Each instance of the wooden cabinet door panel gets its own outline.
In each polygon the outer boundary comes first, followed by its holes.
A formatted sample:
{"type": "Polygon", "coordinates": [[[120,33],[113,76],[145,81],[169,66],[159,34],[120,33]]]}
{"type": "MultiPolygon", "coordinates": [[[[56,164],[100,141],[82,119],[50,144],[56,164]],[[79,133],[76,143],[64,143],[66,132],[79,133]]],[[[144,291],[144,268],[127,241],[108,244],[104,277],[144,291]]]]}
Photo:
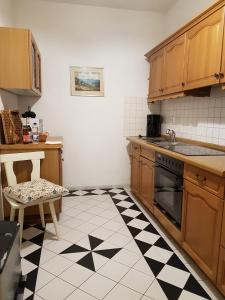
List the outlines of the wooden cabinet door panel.
{"type": "Polygon", "coordinates": [[[219,83],[219,77],[217,77],[213,74],[219,74],[221,65],[221,57],[223,37],[224,17],[224,7],[209,16],[196,25],[187,32],[186,44],[185,71],[185,89],[189,89],[216,84],[219,83]]]}
{"type": "Polygon", "coordinates": [[[209,276],[209,278],[215,282],[217,273],[217,269],[219,250],[223,205],[223,200],[213,195],[199,187],[185,180],[184,214],[183,224],[184,238],[183,247],[191,256],[204,272],[209,276]]]}
{"type": "Polygon", "coordinates": [[[173,93],[180,92],[183,90],[184,78],[184,68],[185,46],[185,34],[184,34],[179,37],[166,46],[164,52],[164,58],[163,81],[163,94],[169,94],[173,93]]]}
{"type": "Polygon", "coordinates": [[[162,78],[164,59],[164,49],[160,50],[151,56],[149,61],[150,63],[150,69],[149,88],[149,98],[153,98],[162,95],[163,90],[162,89],[162,78]]]}
{"type": "Polygon", "coordinates": [[[221,247],[220,249],[220,253],[218,269],[217,286],[223,295],[225,296],[225,248],[221,247]]]}
{"type": "Polygon", "coordinates": [[[144,158],[145,157],[140,157],[140,190],[139,194],[142,201],[144,205],[152,211],[153,211],[153,204],[154,186],[154,164],[153,162],[149,160],[144,158]]]}
{"type": "Polygon", "coordinates": [[[136,157],[132,155],[131,158],[131,191],[136,195],[140,194],[139,193],[139,162],[140,156],[136,157]]]}

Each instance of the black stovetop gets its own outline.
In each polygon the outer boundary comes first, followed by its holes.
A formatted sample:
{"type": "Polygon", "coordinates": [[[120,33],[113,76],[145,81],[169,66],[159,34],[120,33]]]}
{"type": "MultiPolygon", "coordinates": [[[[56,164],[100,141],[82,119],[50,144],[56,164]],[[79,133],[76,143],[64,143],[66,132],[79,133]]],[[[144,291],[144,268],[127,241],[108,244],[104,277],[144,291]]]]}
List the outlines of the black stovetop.
{"type": "Polygon", "coordinates": [[[158,146],[174,152],[182,154],[186,156],[225,156],[225,152],[205,147],[189,144],[178,142],[177,142],[173,144],[164,138],[162,137],[155,138],[143,137],[139,136],[142,140],[146,140],[145,141],[158,146]]]}

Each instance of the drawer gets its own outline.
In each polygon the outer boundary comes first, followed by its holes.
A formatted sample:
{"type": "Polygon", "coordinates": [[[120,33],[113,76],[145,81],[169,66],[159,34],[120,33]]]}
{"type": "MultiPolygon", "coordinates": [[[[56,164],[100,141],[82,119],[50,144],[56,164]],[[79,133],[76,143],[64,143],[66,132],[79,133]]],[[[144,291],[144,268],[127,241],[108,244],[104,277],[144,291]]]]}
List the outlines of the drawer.
{"type": "Polygon", "coordinates": [[[131,146],[131,148],[132,156],[136,157],[140,155],[140,145],[132,143],[131,146]]]}
{"type": "Polygon", "coordinates": [[[151,150],[148,148],[141,146],[141,154],[140,152],[141,156],[142,156],[152,161],[155,161],[155,152],[152,150],[151,150]]]}
{"type": "Polygon", "coordinates": [[[224,196],[224,183],[225,181],[223,177],[220,177],[216,175],[201,169],[190,165],[185,165],[184,178],[189,181],[197,185],[215,195],[221,198],[225,197],[224,196]]]}

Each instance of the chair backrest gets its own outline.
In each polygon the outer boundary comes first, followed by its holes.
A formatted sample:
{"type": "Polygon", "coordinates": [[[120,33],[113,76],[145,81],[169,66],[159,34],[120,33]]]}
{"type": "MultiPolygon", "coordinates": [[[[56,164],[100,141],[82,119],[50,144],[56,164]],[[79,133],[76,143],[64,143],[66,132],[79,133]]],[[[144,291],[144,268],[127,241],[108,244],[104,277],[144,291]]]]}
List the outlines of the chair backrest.
{"type": "Polygon", "coordinates": [[[26,152],[22,153],[4,154],[0,155],[0,163],[4,163],[6,174],[8,185],[11,186],[17,184],[17,179],[13,169],[13,163],[17,161],[22,161],[31,160],[33,168],[31,174],[31,180],[38,179],[40,178],[40,159],[41,159],[45,158],[45,154],[42,150],[37,152],[26,152]]]}

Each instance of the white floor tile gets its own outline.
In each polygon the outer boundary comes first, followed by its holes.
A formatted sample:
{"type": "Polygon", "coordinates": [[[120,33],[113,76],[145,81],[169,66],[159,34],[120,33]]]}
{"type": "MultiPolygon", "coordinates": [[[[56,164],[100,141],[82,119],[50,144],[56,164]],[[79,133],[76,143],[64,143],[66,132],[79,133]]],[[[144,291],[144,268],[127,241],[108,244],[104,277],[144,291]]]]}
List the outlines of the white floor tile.
{"type": "Polygon", "coordinates": [[[115,299],[122,300],[137,300],[141,299],[142,295],[141,294],[122,285],[118,284],[107,294],[107,296],[103,299],[108,300],[117,300],[115,299]]]}
{"type": "MultiPolygon", "coordinates": [[[[63,225],[59,224],[58,225],[59,235],[63,237],[63,235],[67,233],[67,232],[71,230],[69,227],[67,227],[65,223],[63,225]]],[[[54,225],[53,223],[48,223],[46,227],[46,231],[49,233],[54,235],[54,236],[56,235],[54,225]]]]}
{"type": "Polygon", "coordinates": [[[141,259],[135,263],[135,264],[132,268],[146,274],[146,275],[154,277],[154,275],[147,263],[143,257],[141,257],[141,259]]]}
{"type": "Polygon", "coordinates": [[[119,213],[117,209],[115,209],[107,210],[109,209],[105,210],[99,215],[110,220],[111,219],[117,216],[118,214],[119,216],[119,213]]]}
{"type": "Polygon", "coordinates": [[[100,215],[105,209],[104,208],[100,208],[100,207],[95,206],[90,208],[86,211],[95,215],[100,215]]]}
{"type": "Polygon", "coordinates": [[[120,281],[123,276],[130,270],[130,268],[117,262],[115,262],[111,260],[110,260],[98,270],[98,273],[115,281],[120,281]]]}
{"type": "Polygon", "coordinates": [[[92,253],[93,258],[96,271],[98,270],[105,264],[109,261],[109,259],[103,256],[96,253],[92,253]]]}
{"type": "Polygon", "coordinates": [[[145,231],[141,231],[135,238],[136,239],[147,243],[152,245],[153,244],[160,238],[160,236],[156,234],[150,233],[145,231]]]}
{"type": "Polygon", "coordinates": [[[97,228],[97,229],[93,231],[91,235],[100,239],[105,240],[114,234],[114,231],[107,229],[103,227],[101,227],[97,228]]]}
{"type": "Polygon", "coordinates": [[[152,246],[145,254],[145,256],[155,260],[159,261],[166,264],[169,259],[173,254],[173,252],[156,246],[152,246]]]}
{"type": "Polygon", "coordinates": [[[89,234],[98,228],[98,226],[94,224],[86,222],[80,225],[81,226],[76,227],[76,231],[77,230],[84,233],[89,234]]]}
{"type": "Polygon", "coordinates": [[[94,272],[78,264],[75,264],[59,275],[59,278],[71,284],[76,287],[78,287],[92,275],[93,275],[94,272]]]}
{"type": "Polygon", "coordinates": [[[113,281],[96,273],[97,274],[92,275],[89,279],[80,286],[80,289],[90,294],[99,299],[103,299],[108,292],[116,285],[116,282],[113,281]]]}
{"type": "Polygon", "coordinates": [[[38,267],[34,264],[23,258],[21,259],[22,275],[25,275],[29,273],[38,267]]]}
{"type": "Polygon", "coordinates": [[[44,264],[46,262],[52,258],[57,255],[57,254],[44,248],[43,246],[42,248],[40,260],[40,265],[44,264]]]}
{"type": "Polygon", "coordinates": [[[92,222],[90,221],[97,216],[94,215],[86,212],[83,212],[78,215],[77,216],[78,219],[88,222],[92,222]]]}
{"type": "Polygon", "coordinates": [[[64,281],[58,278],[53,279],[53,280],[38,291],[37,290],[37,295],[41,297],[46,300],[54,299],[55,300],[60,300],[64,299],[72,293],[75,289],[75,287],[64,281]]]}
{"type": "Polygon", "coordinates": [[[86,236],[86,234],[82,232],[75,229],[74,229],[70,231],[63,236],[63,239],[73,244],[75,244],[80,240],[86,236]]]}
{"type": "Polygon", "coordinates": [[[140,293],[144,294],[152,282],[153,282],[154,278],[146,275],[136,270],[132,269],[121,279],[120,283],[140,293]]]}
{"type": "MultiPolygon", "coordinates": [[[[119,223],[112,220],[109,221],[104,224],[103,223],[103,227],[111,230],[116,232],[123,227],[123,223],[121,222],[119,223]]],[[[122,219],[121,216],[120,218],[122,219]]]]}
{"type": "Polygon", "coordinates": [[[57,255],[48,261],[44,264],[42,265],[42,269],[46,270],[48,272],[52,273],[52,274],[57,276],[63,272],[65,270],[70,267],[73,263],[73,262],[59,255],[57,255]]]}
{"type": "Polygon", "coordinates": [[[78,253],[72,253],[60,254],[61,257],[65,258],[74,262],[76,262],[83,258],[86,254],[87,256],[87,252],[80,252],[78,253]]]}
{"type": "Polygon", "coordinates": [[[95,298],[79,289],[75,290],[68,298],[65,299],[68,300],[96,300],[96,298],[95,298]]]}
{"type": "Polygon", "coordinates": [[[21,257],[24,257],[35,251],[36,251],[36,250],[41,248],[40,246],[29,241],[24,242],[22,243],[20,253],[21,253],[21,257]]]}
{"type": "Polygon", "coordinates": [[[146,228],[149,224],[150,223],[142,220],[136,219],[134,219],[130,221],[127,225],[131,226],[132,227],[137,228],[142,230],[146,228]]]}
{"type": "Polygon", "coordinates": [[[132,202],[124,201],[122,200],[128,198],[123,195],[117,195],[113,197],[114,199],[121,200],[121,202],[117,203],[117,206],[124,207],[124,208],[128,208],[132,206],[133,204],[132,202]],[[120,199],[117,198],[119,197],[120,199]]]}
{"type": "Polygon", "coordinates": [[[131,267],[139,260],[142,255],[134,252],[132,252],[126,249],[123,249],[120,251],[112,258],[113,260],[128,266],[131,267]]]}
{"type": "Polygon", "coordinates": [[[182,288],[184,287],[190,275],[189,272],[184,271],[173,267],[169,265],[165,265],[164,267],[158,275],[157,278],[162,280],[166,282],[176,286],[182,288]]]}
{"type": "Polygon", "coordinates": [[[191,300],[189,299],[194,300],[204,300],[206,299],[202,297],[194,294],[187,291],[183,290],[179,298],[179,300],[191,300]]]}
{"type": "Polygon", "coordinates": [[[129,236],[122,235],[118,233],[115,233],[107,239],[108,242],[113,244],[118,247],[124,247],[128,242],[132,240],[132,237],[127,237],[129,236]]]}
{"type": "Polygon", "coordinates": [[[24,230],[23,231],[23,238],[27,240],[28,240],[42,233],[43,233],[43,231],[38,229],[34,227],[30,227],[24,230]]]}
{"type": "Polygon", "coordinates": [[[122,224],[123,225],[125,225],[125,223],[121,216],[119,215],[111,219],[111,221],[122,224]]]}
{"type": "Polygon", "coordinates": [[[64,211],[63,213],[68,216],[72,217],[76,217],[77,216],[83,212],[82,210],[76,207],[77,208],[69,208],[65,210],[64,211]]]}
{"type": "Polygon", "coordinates": [[[73,244],[69,242],[64,240],[57,240],[55,241],[54,241],[44,246],[44,248],[57,254],[58,254],[66,249],[72,245],[73,244]]]}
{"type": "Polygon", "coordinates": [[[108,219],[98,216],[96,216],[90,220],[90,223],[92,223],[99,226],[102,225],[108,221],[108,219]]]}
{"type": "Polygon", "coordinates": [[[108,191],[111,193],[113,193],[117,194],[123,192],[123,190],[121,189],[114,188],[108,191]]]}
{"type": "Polygon", "coordinates": [[[122,212],[122,215],[128,216],[134,218],[135,218],[142,213],[139,211],[134,210],[130,209],[126,209],[126,210],[122,212]]]}
{"type": "Polygon", "coordinates": [[[68,220],[69,221],[64,222],[64,225],[68,227],[73,229],[83,224],[84,222],[81,220],[76,218],[72,218],[68,220]]]}
{"type": "Polygon", "coordinates": [[[129,237],[131,236],[131,234],[127,227],[128,226],[124,226],[117,232],[124,235],[125,235],[129,237]]]}
{"type": "MultiPolygon", "coordinates": [[[[168,300],[168,299],[164,292],[160,286],[157,280],[155,279],[149,288],[146,292],[145,295],[151,298],[151,299],[158,300],[168,300]]],[[[189,298],[189,300],[192,300],[192,298],[189,298]]]]}
{"type": "Polygon", "coordinates": [[[134,252],[138,254],[140,254],[140,250],[137,245],[135,241],[133,240],[132,239],[129,243],[124,246],[124,248],[132,252],[134,252]]]}
{"type": "Polygon", "coordinates": [[[44,286],[49,282],[55,278],[55,276],[41,268],[39,268],[37,278],[35,290],[36,291],[43,287],[44,286]]]}
{"type": "Polygon", "coordinates": [[[124,200],[128,198],[128,196],[120,194],[118,194],[114,196],[111,198],[123,201],[124,200]]]}
{"type": "Polygon", "coordinates": [[[33,292],[26,288],[25,287],[24,292],[23,298],[24,300],[30,297],[33,293],[33,292]]]}

